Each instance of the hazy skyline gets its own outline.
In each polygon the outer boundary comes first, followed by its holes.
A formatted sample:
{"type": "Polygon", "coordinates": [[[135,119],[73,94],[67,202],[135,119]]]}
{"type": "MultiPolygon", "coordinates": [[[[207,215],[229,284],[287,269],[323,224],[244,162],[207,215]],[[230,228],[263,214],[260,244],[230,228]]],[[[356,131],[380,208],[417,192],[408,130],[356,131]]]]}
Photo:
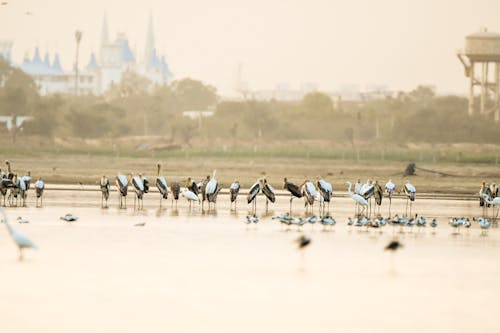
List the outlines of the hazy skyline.
{"type": "Polygon", "coordinates": [[[100,43],[103,14],[107,13],[110,37],[114,38],[119,31],[125,33],[138,58],[142,60],[149,14],[153,13],[156,45],[160,53],[165,53],[170,67],[176,78],[191,77],[216,86],[221,94],[233,95],[238,63],[244,64],[243,75],[253,89],[268,89],[283,81],[297,88],[305,82],[317,83],[320,90],[334,90],[344,84],[386,84],[393,90],[409,90],[420,84],[433,84],[442,92],[466,93],[468,84],[455,52],[463,46],[465,36],[484,27],[500,32],[500,1],[482,1],[423,0],[418,2],[402,0],[354,1],[317,0],[284,2],[272,0],[237,1],[223,0],[203,1],[187,0],[182,2],[172,1],[146,0],[137,2],[110,0],[93,1],[35,0],[19,1],[10,0],[8,5],[0,7],[0,39],[14,40],[13,59],[19,63],[27,50],[32,57],[35,46],[39,45],[42,55],[47,50],[52,54],[59,52],[64,69],[69,71],[74,60],[74,30],[83,30],[80,67],[85,66],[92,51],[97,51],[100,43]]]}

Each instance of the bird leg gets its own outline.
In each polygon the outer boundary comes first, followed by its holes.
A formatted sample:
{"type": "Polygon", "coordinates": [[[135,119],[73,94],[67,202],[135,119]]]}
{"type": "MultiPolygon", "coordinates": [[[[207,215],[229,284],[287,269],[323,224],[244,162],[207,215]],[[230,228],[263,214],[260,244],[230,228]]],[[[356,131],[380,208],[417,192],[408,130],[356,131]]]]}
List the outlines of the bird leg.
{"type": "Polygon", "coordinates": [[[23,256],[22,247],[19,247],[19,261],[23,261],[24,257],[23,256]]]}

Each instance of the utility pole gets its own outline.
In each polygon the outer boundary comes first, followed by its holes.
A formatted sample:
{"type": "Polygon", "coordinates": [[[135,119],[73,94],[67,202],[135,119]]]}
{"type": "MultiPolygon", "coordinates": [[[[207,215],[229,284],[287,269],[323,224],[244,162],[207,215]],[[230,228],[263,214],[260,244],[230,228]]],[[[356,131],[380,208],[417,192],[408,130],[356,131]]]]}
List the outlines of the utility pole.
{"type": "Polygon", "coordinates": [[[78,95],[78,90],[79,72],[78,68],[79,56],[79,47],[82,37],[82,32],[78,30],[75,31],[76,51],[75,70],[75,95],[78,95]]]}

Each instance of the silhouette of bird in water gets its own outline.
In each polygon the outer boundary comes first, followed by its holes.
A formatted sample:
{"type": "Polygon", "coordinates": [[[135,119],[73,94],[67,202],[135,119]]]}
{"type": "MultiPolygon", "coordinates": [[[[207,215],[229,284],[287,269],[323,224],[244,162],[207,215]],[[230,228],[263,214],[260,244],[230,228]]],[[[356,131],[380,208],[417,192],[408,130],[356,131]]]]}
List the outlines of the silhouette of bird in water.
{"type": "Polygon", "coordinates": [[[395,252],[397,250],[403,247],[403,245],[397,240],[393,240],[387,244],[384,250],[389,251],[395,252]]]}
{"type": "Polygon", "coordinates": [[[140,227],[145,226],[146,223],[144,222],[140,223],[137,223],[133,225],[136,227],[140,227]]]}
{"type": "Polygon", "coordinates": [[[301,235],[296,241],[298,245],[300,251],[306,247],[311,243],[311,239],[308,237],[304,235],[301,235]]]}

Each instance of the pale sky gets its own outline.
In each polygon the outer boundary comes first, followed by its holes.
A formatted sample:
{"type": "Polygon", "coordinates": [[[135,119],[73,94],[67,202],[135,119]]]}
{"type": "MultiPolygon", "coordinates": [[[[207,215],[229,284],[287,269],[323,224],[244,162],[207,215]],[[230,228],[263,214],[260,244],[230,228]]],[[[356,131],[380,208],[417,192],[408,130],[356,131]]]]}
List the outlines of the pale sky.
{"type": "Polygon", "coordinates": [[[10,4],[0,7],[0,39],[14,40],[13,57],[19,63],[27,50],[32,56],[35,45],[39,46],[43,55],[46,50],[59,52],[64,70],[70,70],[74,57],[74,30],[79,29],[84,31],[81,49],[81,65],[87,64],[90,52],[99,46],[103,13],[107,12],[110,35],[114,38],[117,32],[124,32],[141,60],[143,54],[149,12],[153,13],[157,49],[166,54],[169,65],[176,78],[191,77],[215,85],[222,94],[233,94],[238,63],[243,63],[243,75],[253,89],[271,89],[278,83],[286,82],[293,88],[298,88],[301,83],[312,82],[318,84],[320,90],[333,91],[345,84],[385,84],[395,90],[409,90],[420,84],[433,84],[441,92],[467,93],[467,85],[462,66],[456,56],[456,51],[464,46],[464,36],[486,26],[491,31],[500,32],[500,0],[259,0],[185,0],[181,1],[165,0],[82,0],[4,0],[10,4]],[[33,15],[24,15],[29,10],[33,15]]]}

